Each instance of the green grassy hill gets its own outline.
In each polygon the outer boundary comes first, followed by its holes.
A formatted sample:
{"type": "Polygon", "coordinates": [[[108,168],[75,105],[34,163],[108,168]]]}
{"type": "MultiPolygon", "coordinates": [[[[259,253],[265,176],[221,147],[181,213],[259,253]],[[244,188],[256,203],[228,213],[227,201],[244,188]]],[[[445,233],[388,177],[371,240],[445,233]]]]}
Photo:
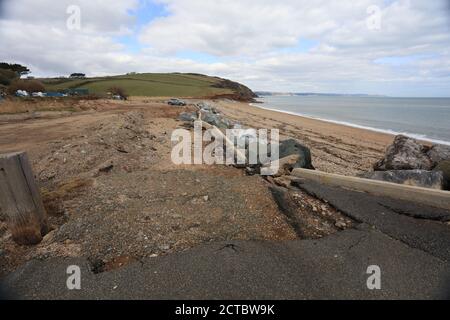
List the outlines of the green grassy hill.
{"type": "Polygon", "coordinates": [[[101,77],[81,79],[61,79],[57,78],[47,79],[41,79],[45,85],[47,91],[60,91],[66,89],[72,89],[79,88],[88,89],[91,94],[106,94],[111,87],[121,87],[131,96],[162,96],[185,97],[227,97],[239,100],[250,100],[255,97],[252,91],[243,85],[224,79],[202,75],[173,73],[167,74],[148,73],[144,74],[125,75],[106,77],[101,77]]]}

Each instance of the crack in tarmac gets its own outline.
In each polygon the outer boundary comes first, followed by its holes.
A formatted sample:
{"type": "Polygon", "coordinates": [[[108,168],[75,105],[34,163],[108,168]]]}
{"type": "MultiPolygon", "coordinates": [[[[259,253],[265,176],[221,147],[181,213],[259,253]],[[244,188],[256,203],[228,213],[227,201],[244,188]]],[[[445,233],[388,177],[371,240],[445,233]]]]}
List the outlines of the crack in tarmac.
{"type": "Polygon", "coordinates": [[[406,216],[410,218],[421,220],[435,221],[445,223],[449,221],[450,221],[450,217],[442,216],[435,216],[437,217],[423,215],[414,213],[411,213],[405,210],[400,209],[391,207],[391,206],[384,204],[380,202],[377,202],[377,204],[397,214],[406,216]]]}

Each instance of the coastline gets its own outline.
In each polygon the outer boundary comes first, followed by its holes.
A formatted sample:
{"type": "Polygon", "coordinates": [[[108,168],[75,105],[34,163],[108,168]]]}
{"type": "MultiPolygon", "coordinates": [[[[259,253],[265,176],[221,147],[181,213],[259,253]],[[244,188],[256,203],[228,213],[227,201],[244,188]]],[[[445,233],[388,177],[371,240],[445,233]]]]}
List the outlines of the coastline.
{"type": "Polygon", "coordinates": [[[252,103],[244,103],[228,101],[218,101],[216,103],[223,114],[249,127],[256,128],[275,128],[280,130],[280,138],[283,139],[291,137],[296,139],[311,149],[314,166],[319,170],[326,172],[353,176],[372,169],[373,164],[383,157],[386,147],[392,143],[395,135],[391,133],[373,131],[365,128],[360,128],[306,117],[296,114],[256,106],[252,103]]]}
{"type": "Polygon", "coordinates": [[[435,144],[450,145],[450,141],[429,138],[422,134],[413,133],[407,132],[403,132],[392,130],[376,128],[343,121],[334,120],[321,118],[307,115],[290,111],[280,110],[266,107],[262,107],[263,103],[250,103],[251,106],[262,109],[271,111],[278,112],[309,119],[345,126],[351,127],[359,129],[372,131],[374,132],[396,136],[397,135],[404,135],[420,141],[425,144],[435,144]]]}

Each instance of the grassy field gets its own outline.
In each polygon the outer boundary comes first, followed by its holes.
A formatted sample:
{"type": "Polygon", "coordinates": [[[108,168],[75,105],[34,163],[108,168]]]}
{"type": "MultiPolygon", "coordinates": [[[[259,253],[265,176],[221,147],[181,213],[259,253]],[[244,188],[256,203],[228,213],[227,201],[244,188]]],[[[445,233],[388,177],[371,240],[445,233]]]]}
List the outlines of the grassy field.
{"type": "Polygon", "coordinates": [[[47,91],[56,91],[79,88],[88,89],[91,94],[106,94],[111,87],[121,87],[131,96],[163,96],[186,97],[206,97],[218,95],[230,94],[234,91],[230,89],[212,87],[220,83],[221,79],[202,75],[170,73],[172,74],[154,74],[147,73],[145,74],[126,75],[96,78],[76,79],[41,79],[45,84],[47,91]]]}

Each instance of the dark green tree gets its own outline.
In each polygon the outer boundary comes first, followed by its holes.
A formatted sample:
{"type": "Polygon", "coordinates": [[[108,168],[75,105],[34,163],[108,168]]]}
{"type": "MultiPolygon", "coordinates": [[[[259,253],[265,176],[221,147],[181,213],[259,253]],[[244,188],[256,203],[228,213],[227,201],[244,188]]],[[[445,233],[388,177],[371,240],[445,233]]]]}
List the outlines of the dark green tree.
{"type": "Polygon", "coordinates": [[[8,86],[14,80],[19,78],[19,75],[15,72],[11,70],[7,69],[0,69],[0,84],[3,85],[8,86]]]}
{"type": "Polygon", "coordinates": [[[72,73],[70,76],[70,78],[84,78],[87,76],[83,73],[72,73]]]}
{"type": "Polygon", "coordinates": [[[18,64],[12,64],[4,62],[1,62],[0,65],[0,69],[10,70],[15,72],[19,75],[21,76],[30,73],[30,71],[28,67],[18,64]]]}

